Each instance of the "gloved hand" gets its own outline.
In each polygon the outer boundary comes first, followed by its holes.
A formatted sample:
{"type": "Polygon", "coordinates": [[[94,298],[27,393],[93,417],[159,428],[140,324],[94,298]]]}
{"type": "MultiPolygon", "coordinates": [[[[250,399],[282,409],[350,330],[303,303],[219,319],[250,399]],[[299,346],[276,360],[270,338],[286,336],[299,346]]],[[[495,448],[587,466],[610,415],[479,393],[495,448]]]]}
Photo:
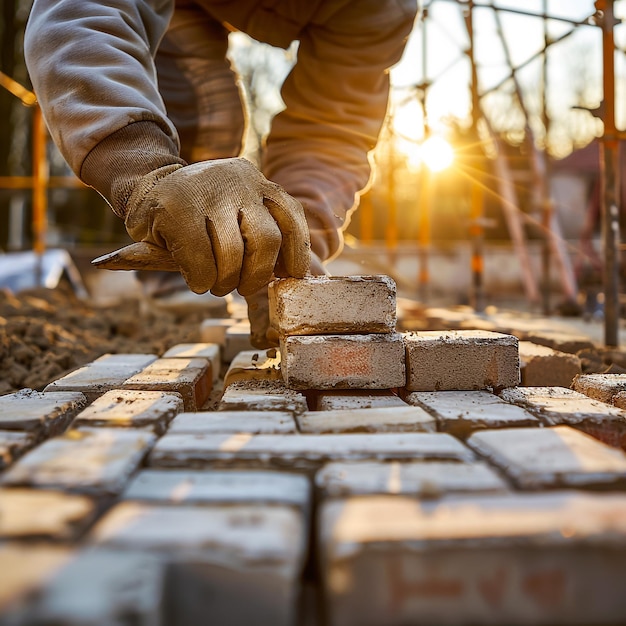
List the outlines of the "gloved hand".
{"type": "Polygon", "coordinates": [[[267,180],[252,163],[241,157],[200,162],[190,165],[174,164],[161,167],[140,178],[127,201],[125,222],[127,231],[135,241],[145,241],[168,249],[179,266],[182,275],[193,292],[203,293],[208,290],[221,297],[236,289],[244,296],[253,294],[270,283],[277,261],[288,275],[301,278],[310,268],[310,245],[308,228],[302,205],[278,185],[267,180]]]}
{"type": "MultiPolygon", "coordinates": [[[[270,326],[269,317],[269,310],[268,289],[265,285],[262,289],[245,297],[248,307],[248,318],[250,322],[251,330],[251,343],[255,348],[264,349],[272,347],[277,347],[279,344],[279,338],[270,326]]],[[[316,254],[311,253],[311,264],[309,274],[314,275],[323,275],[327,274],[322,262],[316,254]]]]}

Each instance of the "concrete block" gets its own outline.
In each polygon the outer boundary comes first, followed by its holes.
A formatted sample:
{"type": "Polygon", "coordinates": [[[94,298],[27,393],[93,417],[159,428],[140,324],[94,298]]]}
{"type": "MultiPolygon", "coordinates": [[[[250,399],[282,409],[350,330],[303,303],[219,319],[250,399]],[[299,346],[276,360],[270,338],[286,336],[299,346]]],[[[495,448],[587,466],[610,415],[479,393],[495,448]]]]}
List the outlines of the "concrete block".
{"type": "Polygon", "coordinates": [[[309,276],[302,279],[289,278],[274,280],[268,287],[270,314],[270,323],[279,336],[297,335],[329,335],[347,333],[395,333],[396,317],[396,284],[389,276],[309,276]]]}
{"type": "Polygon", "coordinates": [[[115,624],[135,624],[143,626],[159,626],[164,623],[166,564],[160,556],[145,551],[119,550],[88,548],[77,553],[62,563],[60,568],[12,611],[10,626],[53,625],[76,626],[115,624]]]}
{"type": "Polygon", "coordinates": [[[224,392],[218,407],[218,411],[287,411],[298,414],[308,410],[306,396],[294,390],[288,389],[282,381],[248,381],[232,383],[224,392]]]}
{"type": "Polygon", "coordinates": [[[106,392],[120,387],[128,379],[157,359],[157,355],[133,354],[106,354],[87,365],[78,369],[51,383],[45,387],[44,392],[59,391],[70,391],[83,393],[89,402],[91,402],[106,392]]]}
{"type": "Polygon", "coordinates": [[[84,394],[72,392],[58,392],[44,393],[28,389],[23,389],[15,393],[5,395],[0,397],[0,430],[24,431],[33,433],[37,439],[41,439],[62,433],[71,423],[76,414],[86,406],[87,402],[84,394]]]}
{"type": "Polygon", "coordinates": [[[400,496],[369,496],[327,501],[320,512],[320,561],[328,623],[338,626],[377,624],[396,626],[411,624],[509,624],[524,625],[553,624],[572,625],[620,623],[626,614],[626,599],[622,582],[626,573],[626,495],[553,492],[549,493],[471,496],[450,496],[438,501],[421,501],[400,496]]]}
{"type": "Polygon", "coordinates": [[[40,539],[62,541],[76,541],[96,517],[96,508],[94,502],[87,497],[59,492],[20,488],[6,489],[0,488],[0,540],[32,539],[40,539]]]}
{"type": "Polygon", "coordinates": [[[217,381],[220,375],[221,365],[221,348],[219,343],[215,342],[200,342],[198,343],[183,343],[175,345],[163,354],[163,358],[206,358],[211,364],[211,369],[213,382],[217,381]]]}
{"type": "Polygon", "coordinates": [[[253,350],[255,349],[250,340],[250,324],[248,320],[243,320],[235,324],[230,326],[226,329],[225,336],[225,343],[222,355],[222,359],[224,363],[229,363],[241,352],[253,350]]]}
{"type": "Polygon", "coordinates": [[[176,392],[182,396],[185,411],[195,411],[201,408],[208,399],[212,388],[212,377],[210,365],[206,359],[198,358],[161,358],[148,365],[144,370],[125,381],[122,385],[122,389],[132,390],[176,392]]]}
{"type": "Polygon", "coordinates": [[[0,543],[0,623],[12,626],[16,623],[13,618],[18,613],[21,602],[30,602],[30,595],[35,593],[57,574],[60,569],[73,558],[75,551],[67,547],[49,544],[10,542],[0,543]]]}
{"type": "Polygon", "coordinates": [[[576,376],[571,384],[572,389],[589,397],[609,404],[613,404],[613,399],[616,394],[621,392],[626,391],[626,374],[581,374],[576,376]]]}
{"type": "Polygon", "coordinates": [[[205,435],[169,434],[160,439],[149,458],[149,465],[153,467],[200,468],[269,469],[308,472],[317,470],[322,464],[331,461],[351,461],[387,459],[404,461],[422,459],[457,461],[471,461],[475,458],[472,452],[452,436],[441,433],[407,433],[312,435],[252,435],[247,432],[233,435],[205,435]]]}
{"type": "Polygon", "coordinates": [[[304,433],[360,433],[407,432],[433,432],[437,431],[435,419],[425,411],[418,407],[409,406],[405,404],[403,407],[386,407],[366,409],[345,409],[307,412],[297,417],[300,431],[304,433]]]}
{"type": "Polygon", "coordinates": [[[612,448],[586,434],[567,426],[513,429],[485,431],[472,435],[467,442],[470,447],[504,471],[520,489],[588,488],[619,489],[626,487],[626,454],[620,450],[612,448]]]}
{"type": "Polygon", "coordinates": [[[226,330],[238,322],[234,319],[228,318],[226,319],[207,319],[203,320],[200,326],[200,340],[205,343],[214,344],[218,344],[223,351],[226,343],[226,330]]]}
{"type": "Polygon", "coordinates": [[[155,505],[124,501],[111,510],[93,530],[92,539],[99,545],[113,548],[141,550],[160,554],[173,561],[167,573],[167,590],[172,616],[164,622],[188,625],[205,623],[208,615],[215,624],[233,624],[237,626],[254,623],[284,626],[295,624],[300,587],[299,580],[304,563],[308,532],[301,513],[291,507],[238,505],[185,507],[155,505]]]}
{"type": "Polygon", "coordinates": [[[559,387],[521,387],[502,390],[500,396],[503,400],[521,406],[539,418],[547,426],[566,425],[575,427],[614,447],[626,449],[626,412],[618,408],[588,397],[571,389],[559,387]]]}
{"type": "Polygon", "coordinates": [[[74,427],[86,426],[91,427],[116,427],[149,428],[159,435],[164,433],[173,418],[184,409],[181,394],[158,391],[146,391],[116,390],[107,392],[98,398],[87,408],[78,415],[74,422],[74,427]]]}
{"type": "Polygon", "coordinates": [[[416,496],[422,498],[435,498],[454,493],[502,493],[508,491],[507,483],[484,462],[464,463],[456,463],[427,461],[401,463],[395,461],[385,462],[328,463],[315,474],[315,485],[322,498],[340,498],[358,495],[395,495],[416,496]]]}
{"type": "Polygon", "coordinates": [[[5,486],[27,486],[49,489],[58,489],[70,492],[98,496],[118,495],[156,440],[154,435],[143,430],[123,429],[84,429],[70,430],[63,435],[46,441],[20,459],[1,476],[0,483],[5,486]]]}
{"type": "Polygon", "coordinates": [[[353,390],[351,391],[332,391],[320,392],[317,397],[316,410],[320,411],[333,410],[341,410],[392,407],[403,407],[407,404],[400,398],[389,390],[353,390]]]}
{"type": "Polygon", "coordinates": [[[518,340],[514,336],[486,331],[455,331],[443,332],[434,331],[430,332],[405,333],[407,368],[407,391],[477,390],[489,388],[497,389],[518,385],[520,380],[519,365],[518,340]]]}
{"type": "Polygon", "coordinates": [[[35,437],[32,433],[5,431],[0,431],[0,471],[6,468],[22,455],[32,448],[36,443],[35,437]]]}
{"type": "Polygon", "coordinates": [[[273,348],[268,350],[249,350],[241,352],[233,358],[224,377],[224,388],[235,382],[243,382],[257,380],[261,381],[270,380],[282,380],[280,365],[280,354],[277,349],[273,348]]]}
{"type": "Polygon", "coordinates": [[[508,404],[493,393],[484,390],[472,391],[411,392],[404,397],[409,404],[424,408],[436,418],[439,430],[450,433],[461,438],[465,438],[475,431],[485,429],[533,426],[541,426],[539,419],[519,406],[508,404]]]}
{"type": "Polygon", "coordinates": [[[182,505],[207,505],[248,504],[281,505],[290,506],[308,514],[311,503],[311,485],[307,477],[297,474],[269,471],[242,471],[230,470],[218,471],[168,470],[148,469],[138,473],[128,486],[123,495],[123,499],[163,504],[182,505]]]}
{"type": "Polygon", "coordinates": [[[192,413],[183,413],[176,417],[168,430],[169,434],[189,433],[198,434],[235,433],[269,434],[286,433],[296,433],[296,426],[293,415],[288,411],[207,411],[192,413]]]}
{"type": "Polygon", "coordinates": [[[521,385],[526,386],[557,386],[570,387],[575,376],[581,373],[581,361],[577,355],[558,351],[545,346],[526,341],[519,341],[519,348],[521,375],[521,385]]]}
{"type": "Polygon", "coordinates": [[[397,333],[390,334],[302,336],[293,336],[281,339],[282,372],[285,383],[288,387],[296,389],[388,389],[405,386],[405,364],[404,345],[402,335],[397,333]]]}

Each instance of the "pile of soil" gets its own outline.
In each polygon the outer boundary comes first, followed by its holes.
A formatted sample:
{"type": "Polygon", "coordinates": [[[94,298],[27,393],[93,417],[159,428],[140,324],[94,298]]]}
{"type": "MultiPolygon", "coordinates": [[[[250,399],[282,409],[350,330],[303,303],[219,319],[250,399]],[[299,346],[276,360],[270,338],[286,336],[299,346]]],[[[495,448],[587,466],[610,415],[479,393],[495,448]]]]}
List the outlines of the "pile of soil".
{"type": "Polygon", "coordinates": [[[199,341],[199,330],[203,315],[197,311],[188,313],[171,313],[138,300],[125,300],[110,306],[96,306],[75,296],[70,287],[62,286],[56,289],[35,289],[14,294],[6,290],[0,290],[0,396],[24,388],[41,390],[50,382],[106,353],[143,353],[160,355],[177,343],[199,341]]]}

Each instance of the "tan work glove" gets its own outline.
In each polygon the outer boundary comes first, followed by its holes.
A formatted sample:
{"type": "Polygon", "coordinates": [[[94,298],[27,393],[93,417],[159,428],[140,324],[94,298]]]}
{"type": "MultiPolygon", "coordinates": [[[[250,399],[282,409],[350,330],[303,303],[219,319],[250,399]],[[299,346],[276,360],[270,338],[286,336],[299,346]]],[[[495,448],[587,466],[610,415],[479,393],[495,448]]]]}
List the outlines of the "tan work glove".
{"type": "Polygon", "coordinates": [[[180,271],[192,291],[200,294],[210,290],[214,295],[222,296],[236,289],[244,296],[254,293],[269,283],[280,254],[280,265],[289,276],[303,277],[309,269],[310,261],[309,233],[302,205],[278,185],[267,180],[252,163],[241,157],[201,162],[184,166],[180,164],[166,165],[142,177],[135,186],[127,202],[125,223],[127,231],[135,241],[145,241],[168,249],[180,267],[180,271]]]}

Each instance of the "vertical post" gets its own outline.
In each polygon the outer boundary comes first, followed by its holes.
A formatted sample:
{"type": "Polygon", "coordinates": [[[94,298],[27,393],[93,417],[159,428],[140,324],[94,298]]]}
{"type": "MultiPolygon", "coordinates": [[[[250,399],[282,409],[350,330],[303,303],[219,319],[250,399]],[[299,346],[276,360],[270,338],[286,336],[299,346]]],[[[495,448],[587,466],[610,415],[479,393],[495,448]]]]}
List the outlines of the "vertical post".
{"type": "Polygon", "coordinates": [[[429,298],[429,285],[430,281],[429,268],[430,224],[430,207],[432,199],[432,175],[426,165],[422,162],[421,171],[419,193],[418,251],[418,297],[422,303],[426,303],[429,298]]]}
{"type": "Polygon", "coordinates": [[[619,210],[618,151],[618,137],[615,122],[614,29],[615,22],[614,13],[614,0],[596,0],[595,6],[601,13],[603,63],[604,129],[600,151],[602,233],[604,251],[604,334],[606,346],[618,346],[619,302],[619,210]]]}
{"type": "Polygon", "coordinates": [[[33,152],[33,188],[32,193],[33,227],[33,248],[36,254],[40,255],[44,254],[47,228],[47,202],[48,168],[46,154],[46,129],[40,107],[36,105],[33,109],[33,126],[32,130],[33,152]]]}

